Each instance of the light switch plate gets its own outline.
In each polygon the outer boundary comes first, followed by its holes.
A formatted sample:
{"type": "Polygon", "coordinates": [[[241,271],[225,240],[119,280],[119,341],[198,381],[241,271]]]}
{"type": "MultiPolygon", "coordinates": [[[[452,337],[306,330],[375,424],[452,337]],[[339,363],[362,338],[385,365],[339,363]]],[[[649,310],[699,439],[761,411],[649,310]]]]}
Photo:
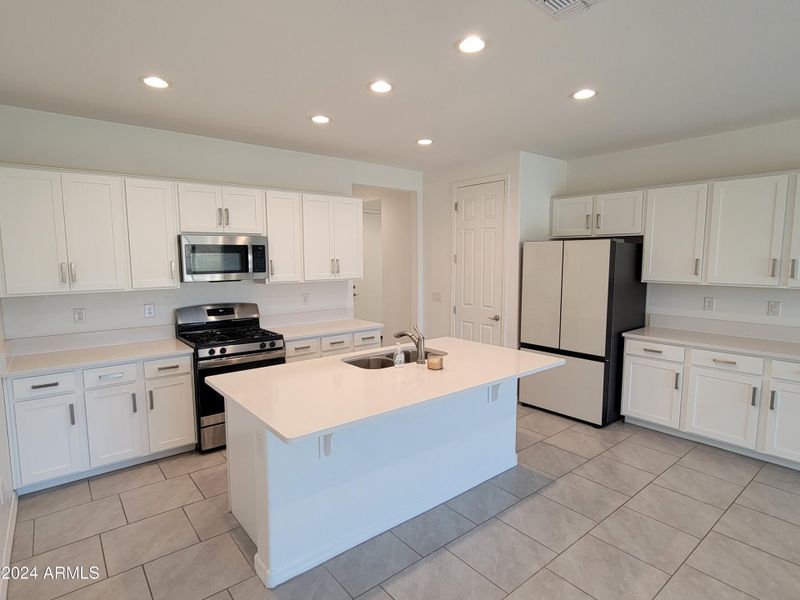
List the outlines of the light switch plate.
{"type": "Polygon", "coordinates": [[[716,311],[716,301],[715,297],[704,297],[704,305],[703,309],[706,311],[716,311]]]}
{"type": "Polygon", "coordinates": [[[73,319],[74,323],[79,324],[85,324],[87,320],[86,310],[83,306],[79,308],[73,308],[73,319]]]}
{"type": "Polygon", "coordinates": [[[782,303],[779,301],[768,301],[767,316],[773,316],[777,317],[781,315],[782,303]]]}
{"type": "Polygon", "coordinates": [[[442,296],[442,292],[438,291],[434,291],[433,293],[432,291],[432,301],[435,302],[442,302],[443,297],[442,296]]]}
{"type": "Polygon", "coordinates": [[[155,304],[151,303],[148,303],[144,305],[144,314],[145,318],[154,318],[155,316],[155,304]]]}

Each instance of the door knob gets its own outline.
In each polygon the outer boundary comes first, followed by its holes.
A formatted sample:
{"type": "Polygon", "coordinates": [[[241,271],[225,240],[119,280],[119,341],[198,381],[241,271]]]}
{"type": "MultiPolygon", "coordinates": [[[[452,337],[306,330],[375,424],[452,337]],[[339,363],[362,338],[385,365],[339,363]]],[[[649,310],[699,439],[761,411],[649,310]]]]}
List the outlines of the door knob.
{"type": "Polygon", "coordinates": [[[500,320],[500,315],[495,315],[491,317],[490,316],[490,320],[492,320],[496,322],[500,320]]]}

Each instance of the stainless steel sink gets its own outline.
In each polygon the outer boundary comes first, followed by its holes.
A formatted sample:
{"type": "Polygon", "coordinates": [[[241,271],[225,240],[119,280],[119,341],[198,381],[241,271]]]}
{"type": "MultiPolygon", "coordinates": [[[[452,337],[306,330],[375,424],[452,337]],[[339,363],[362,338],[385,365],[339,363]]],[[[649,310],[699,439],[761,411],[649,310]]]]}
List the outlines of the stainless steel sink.
{"type": "MultiPolygon", "coordinates": [[[[369,355],[342,359],[343,362],[364,369],[382,369],[394,366],[393,355],[394,357],[394,350],[384,350],[383,352],[369,355]]],[[[418,355],[416,349],[402,349],[405,356],[405,363],[415,363],[418,355]]],[[[425,358],[431,355],[440,355],[444,356],[448,353],[432,349],[427,349],[424,354],[425,358]]]]}

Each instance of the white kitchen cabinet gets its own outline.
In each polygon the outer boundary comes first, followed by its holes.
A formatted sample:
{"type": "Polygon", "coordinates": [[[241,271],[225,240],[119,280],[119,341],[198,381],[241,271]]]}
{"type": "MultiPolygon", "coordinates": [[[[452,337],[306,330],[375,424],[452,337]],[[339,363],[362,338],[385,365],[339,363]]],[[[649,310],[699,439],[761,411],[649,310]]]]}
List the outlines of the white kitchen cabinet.
{"type": "Polygon", "coordinates": [[[303,247],[302,218],[302,201],[300,192],[268,190],[266,194],[266,212],[270,282],[297,282],[302,280],[303,261],[302,256],[303,247]]]}
{"type": "Polygon", "coordinates": [[[788,174],[717,182],[713,183],[707,271],[707,282],[713,284],[768,286],[778,286],[780,279],[782,246],[788,183],[788,174]]]}
{"type": "Polygon", "coordinates": [[[131,288],[136,289],[169,288],[179,287],[178,260],[178,237],[177,207],[174,183],[166,181],[125,178],[125,186],[131,269],[131,288]]]}
{"type": "Polygon", "coordinates": [[[225,232],[265,235],[264,212],[264,194],[263,190],[253,188],[224,186],[222,192],[223,227],[225,232]]]}
{"type": "Polygon", "coordinates": [[[21,401],[14,404],[14,416],[21,485],[26,485],[45,480],[78,472],[88,467],[85,423],[83,417],[83,406],[75,394],[63,394],[52,397],[21,401]]]}
{"type": "Polygon", "coordinates": [[[147,421],[144,398],[139,393],[139,386],[134,383],[99,389],[85,391],[85,405],[91,467],[95,467],[128,459],[143,455],[149,452],[147,437],[147,421]]]}
{"type": "Polygon", "coordinates": [[[624,362],[622,404],[622,414],[669,427],[678,428],[680,423],[683,365],[662,360],[658,360],[628,356],[624,362]]]}
{"type": "Polygon", "coordinates": [[[337,278],[344,279],[363,279],[363,221],[362,200],[357,198],[342,198],[333,200],[333,226],[334,256],[336,263],[337,278]]]}
{"type": "Polygon", "coordinates": [[[191,376],[184,375],[146,381],[147,407],[149,430],[150,452],[157,452],[194,443],[196,439],[195,432],[194,405],[191,376]]]}
{"type": "Polygon", "coordinates": [[[681,283],[701,283],[702,273],[706,220],[708,184],[677,186],[646,190],[645,217],[642,280],[650,282],[681,283]]]}
{"type": "Polygon", "coordinates": [[[793,383],[772,379],[767,419],[765,451],[770,454],[795,461],[800,463],[800,385],[793,383]]]}
{"type": "Polygon", "coordinates": [[[180,228],[181,232],[224,232],[224,227],[222,192],[222,186],[184,182],[177,183],[178,193],[180,228]]]}
{"type": "Polygon", "coordinates": [[[605,194],[594,196],[594,235],[599,237],[617,235],[637,235],[642,234],[643,190],[605,194]]]}
{"type": "Polygon", "coordinates": [[[70,290],[67,275],[67,255],[60,173],[30,169],[0,168],[0,239],[2,244],[5,290],[8,295],[22,295],[64,292],[70,290]]]}
{"type": "Polygon", "coordinates": [[[788,287],[800,287],[800,186],[798,186],[796,192],[794,203],[794,209],[791,233],[790,250],[787,280],[788,287]]]}
{"type": "Polygon", "coordinates": [[[593,233],[594,217],[594,210],[593,195],[567,198],[554,198],[551,202],[551,237],[557,238],[566,237],[580,237],[589,236],[593,233]]]}
{"type": "Polygon", "coordinates": [[[759,403],[761,399],[761,377],[694,366],[689,368],[689,377],[684,430],[735,445],[755,450],[758,425],[759,403]]]}
{"type": "Polygon", "coordinates": [[[362,200],[355,198],[346,198],[309,194],[303,194],[303,243],[304,277],[306,281],[342,279],[354,279],[363,277],[363,229],[362,200]]]}

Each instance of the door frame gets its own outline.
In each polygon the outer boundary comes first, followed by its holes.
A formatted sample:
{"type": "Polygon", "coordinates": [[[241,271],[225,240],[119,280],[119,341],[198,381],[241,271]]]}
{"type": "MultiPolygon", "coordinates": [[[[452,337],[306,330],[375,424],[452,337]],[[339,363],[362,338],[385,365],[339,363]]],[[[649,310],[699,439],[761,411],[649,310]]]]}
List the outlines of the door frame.
{"type": "MultiPolygon", "coordinates": [[[[502,279],[500,303],[501,309],[500,345],[504,347],[506,342],[505,325],[507,317],[506,296],[507,276],[505,269],[508,262],[508,238],[509,206],[509,193],[511,182],[511,173],[503,173],[454,182],[451,187],[450,211],[451,215],[451,257],[450,264],[451,268],[450,279],[450,336],[456,337],[456,317],[455,313],[456,301],[456,264],[454,258],[457,254],[457,241],[456,237],[457,225],[457,213],[455,209],[459,188],[490,183],[504,182],[503,235],[503,246],[501,254],[502,263],[501,268],[502,279]]],[[[517,250],[521,252],[521,248],[517,250]]]]}

